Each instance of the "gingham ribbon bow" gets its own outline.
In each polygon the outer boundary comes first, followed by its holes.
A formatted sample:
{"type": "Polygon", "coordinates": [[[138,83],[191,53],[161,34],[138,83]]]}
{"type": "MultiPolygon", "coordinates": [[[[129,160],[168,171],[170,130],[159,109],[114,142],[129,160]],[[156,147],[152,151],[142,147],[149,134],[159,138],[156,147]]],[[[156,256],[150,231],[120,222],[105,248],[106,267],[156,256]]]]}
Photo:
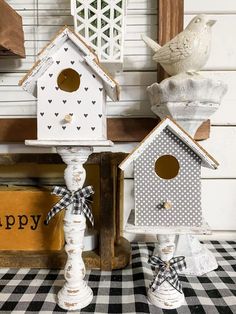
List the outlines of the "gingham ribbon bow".
{"type": "Polygon", "coordinates": [[[154,292],[164,281],[168,281],[175,289],[181,293],[183,293],[182,288],[182,286],[178,278],[177,270],[178,271],[180,271],[186,268],[185,256],[174,257],[167,262],[163,261],[158,257],[156,256],[152,256],[149,261],[150,263],[158,269],[157,274],[155,275],[153,280],[150,285],[150,287],[154,292]]]}
{"type": "Polygon", "coordinates": [[[84,213],[86,217],[90,220],[91,224],[94,225],[94,221],[92,213],[87,203],[88,202],[87,198],[93,194],[94,194],[94,191],[92,186],[88,186],[78,190],[76,192],[72,192],[64,188],[57,186],[56,185],[53,189],[52,194],[59,195],[57,196],[62,196],[62,198],[59,202],[54,205],[52,209],[48,212],[45,223],[48,224],[51,219],[59,212],[63,209],[67,207],[71,204],[73,204],[73,208],[72,213],[74,214],[78,214],[82,212],[84,213]]]}

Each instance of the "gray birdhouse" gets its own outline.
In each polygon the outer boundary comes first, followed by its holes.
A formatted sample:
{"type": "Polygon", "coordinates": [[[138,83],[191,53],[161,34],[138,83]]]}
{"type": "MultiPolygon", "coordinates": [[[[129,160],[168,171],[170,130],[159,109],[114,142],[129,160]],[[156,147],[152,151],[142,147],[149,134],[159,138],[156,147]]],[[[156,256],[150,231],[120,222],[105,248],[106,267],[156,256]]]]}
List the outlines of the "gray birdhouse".
{"type": "Polygon", "coordinates": [[[118,100],[119,96],[119,89],[118,85],[101,67],[96,55],[80,36],[76,34],[70,29],[65,26],[56,36],[38,55],[39,59],[19,84],[29,93],[37,97],[37,143],[48,143],[58,141],[87,141],[92,145],[98,142],[102,145],[110,144],[107,140],[106,117],[106,95],[114,101],[118,100]]]}
{"type": "Polygon", "coordinates": [[[135,206],[135,217],[134,224],[135,226],[184,227],[185,229],[192,228],[201,228],[203,224],[202,210],[201,205],[201,166],[216,169],[219,164],[213,158],[179,126],[172,119],[166,118],[159,123],[153,130],[127,157],[119,166],[124,171],[133,161],[134,167],[134,184],[135,206]]]}

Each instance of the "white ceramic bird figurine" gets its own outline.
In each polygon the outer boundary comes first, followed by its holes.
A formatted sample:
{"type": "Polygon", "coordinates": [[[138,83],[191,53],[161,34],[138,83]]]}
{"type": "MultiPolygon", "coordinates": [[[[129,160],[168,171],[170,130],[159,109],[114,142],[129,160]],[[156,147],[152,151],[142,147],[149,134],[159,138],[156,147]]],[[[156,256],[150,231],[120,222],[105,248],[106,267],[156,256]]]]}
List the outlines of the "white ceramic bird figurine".
{"type": "Polygon", "coordinates": [[[169,75],[175,75],[184,72],[188,72],[193,73],[199,71],[206,63],[209,57],[211,44],[211,27],[215,24],[216,20],[211,20],[205,15],[201,14],[193,18],[184,30],[171,40],[162,47],[149,37],[142,35],[142,39],[155,53],[152,59],[159,63],[169,75]]]}

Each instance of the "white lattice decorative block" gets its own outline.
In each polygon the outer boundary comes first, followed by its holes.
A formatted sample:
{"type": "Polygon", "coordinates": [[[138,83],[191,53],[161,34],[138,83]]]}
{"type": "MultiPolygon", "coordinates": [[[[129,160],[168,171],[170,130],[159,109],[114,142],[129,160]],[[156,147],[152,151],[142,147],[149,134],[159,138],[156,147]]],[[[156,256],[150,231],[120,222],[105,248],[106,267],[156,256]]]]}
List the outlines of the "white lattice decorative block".
{"type": "Polygon", "coordinates": [[[123,49],[125,21],[126,4],[126,0],[71,0],[71,12],[74,17],[74,23],[75,31],[82,35],[90,45],[96,52],[101,63],[108,63],[112,70],[121,70],[123,62],[123,49]]]}

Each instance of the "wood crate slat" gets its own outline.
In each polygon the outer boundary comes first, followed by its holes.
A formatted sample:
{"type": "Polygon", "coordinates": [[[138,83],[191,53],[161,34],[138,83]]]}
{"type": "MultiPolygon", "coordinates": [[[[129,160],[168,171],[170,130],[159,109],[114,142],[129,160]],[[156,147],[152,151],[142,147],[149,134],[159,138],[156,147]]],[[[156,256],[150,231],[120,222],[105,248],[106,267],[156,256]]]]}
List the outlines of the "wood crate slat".
{"type": "MultiPolygon", "coordinates": [[[[109,118],[107,122],[108,124],[108,139],[109,139],[115,142],[134,142],[141,141],[157,124],[159,120],[155,118],[109,118]]],[[[17,119],[11,118],[13,119],[0,119],[0,142],[22,142],[26,139],[36,139],[36,124],[37,122],[35,118],[27,118],[17,119]]],[[[209,120],[201,126],[196,135],[196,139],[200,140],[209,137],[209,120]]]]}

